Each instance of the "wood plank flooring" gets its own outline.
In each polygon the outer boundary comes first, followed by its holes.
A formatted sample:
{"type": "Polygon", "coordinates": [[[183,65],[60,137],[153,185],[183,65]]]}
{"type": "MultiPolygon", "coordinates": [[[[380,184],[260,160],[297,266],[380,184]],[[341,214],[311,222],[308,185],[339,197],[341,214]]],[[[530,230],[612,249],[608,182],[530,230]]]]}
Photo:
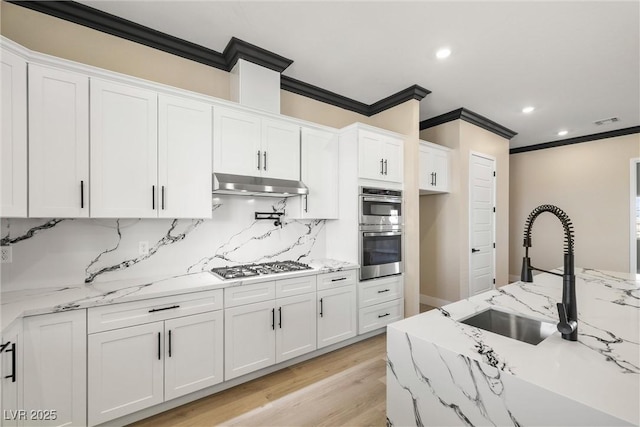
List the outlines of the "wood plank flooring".
{"type": "Polygon", "coordinates": [[[284,369],[246,383],[132,424],[138,427],[176,426],[180,427],[224,425],[237,426],[386,426],[386,391],[385,376],[386,334],[382,334],[352,345],[284,369]]]}

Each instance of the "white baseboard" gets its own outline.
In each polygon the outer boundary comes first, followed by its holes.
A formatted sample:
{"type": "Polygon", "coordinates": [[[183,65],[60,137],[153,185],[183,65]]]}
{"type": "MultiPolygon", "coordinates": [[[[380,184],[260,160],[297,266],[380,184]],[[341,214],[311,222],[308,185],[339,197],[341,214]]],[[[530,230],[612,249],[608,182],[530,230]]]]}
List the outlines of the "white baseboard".
{"type": "Polygon", "coordinates": [[[421,304],[425,304],[434,307],[441,307],[445,305],[449,304],[452,302],[446,300],[421,294],[420,297],[420,302],[421,304]]]}

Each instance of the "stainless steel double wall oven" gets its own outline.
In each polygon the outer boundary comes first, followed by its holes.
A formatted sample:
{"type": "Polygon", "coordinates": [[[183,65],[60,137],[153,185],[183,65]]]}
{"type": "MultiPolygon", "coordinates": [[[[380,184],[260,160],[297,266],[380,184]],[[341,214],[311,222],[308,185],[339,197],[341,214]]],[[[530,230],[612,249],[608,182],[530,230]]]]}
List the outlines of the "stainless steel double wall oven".
{"type": "Polygon", "coordinates": [[[402,191],[378,188],[360,187],[359,204],[359,245],[360,281],[403,273],[403,234],[402,203],[402,191]]]}

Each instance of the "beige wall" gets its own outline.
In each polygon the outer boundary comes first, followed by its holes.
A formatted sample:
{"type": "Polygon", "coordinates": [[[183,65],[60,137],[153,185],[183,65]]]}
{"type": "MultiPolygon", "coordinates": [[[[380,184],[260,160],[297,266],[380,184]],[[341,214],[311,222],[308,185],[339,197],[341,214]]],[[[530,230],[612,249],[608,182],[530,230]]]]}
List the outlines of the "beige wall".
{"type": "MultiPolygon", "coordinates": [[[[230,96],[229,87],[229,73],[142,45],[8,3],[1,2],[1,17],[0,34],[32,50],[121,73],[216,97],[228,100],[230,96]]],[[[419,101],[412,100],[371,117],[363,115],[286,91],[281,91],[281,114],[337,128],[360,122],[397,132],[408,136],[405,146],[406,224],[407,239],[405,260],[407,273],[405,280],[405,310],[407,315],[418,314],[418,250],[418,186],[417,181],[419,101]]]]}
{"type": "Polygon", "coordinates": [[[496,159],[496,286],[508,284],[509,248],[509,149],[508,140],[462,120],[456,120],[420,132],[421,139],[440,144],[452,148],[451,179],[451,190],[449,194],[420,196],[420,294],[448,301],[455,301],[468,296],[469,269],[469,174],[470,154],[474,152],[491,156],[496,159]]]}
{"type": "Polygon", "coordinates": [[[1,18],[0,34],[31,50],[133,76],[229,100],[229,73],[215,68],[114,36],[2,1],[0,5],[1,18]]]}
{"type": "MultiPolygon", "coordinates": [[[[630,222],[630,159],[640,157],[640,133],[625,136],[511,155],[510,204],[511,215],[510,240],[511,257],[509,272],[519,277],[523,253],[522,240],[525,221],[531,210],[542,204],[554,204],[566,212],[573,222],[575,231],[575,266],[629,272],[630,222]]],[[[546,269],[563,266],[563,231],[559,221],[549,214],[543,214],[534,222],[530,255],[533,266],[546,269]]]]}

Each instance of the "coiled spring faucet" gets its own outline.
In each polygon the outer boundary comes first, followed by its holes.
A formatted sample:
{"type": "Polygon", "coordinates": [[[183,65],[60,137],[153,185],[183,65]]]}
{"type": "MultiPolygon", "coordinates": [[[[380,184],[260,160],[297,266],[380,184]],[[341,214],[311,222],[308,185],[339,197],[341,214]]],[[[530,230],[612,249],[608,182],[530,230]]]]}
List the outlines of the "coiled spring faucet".
{"type": "Polygon", "coordinates": [[[563,277],[563,286],[562,303],[557,303],[557,307],[560,321],[557,326],[558,330],[562,334],[562,338],[571,341],[577,341],[578,333],[577,304],[575,286],[574,259],[574,243],[573,226],[571,221],[566,213],[556,206],[552,205],[541,205],[534,209],[529,215],[525,223],[524,241],[525,253],[523,260],[521,275],[521,281],[526,282],[533,282],[532,270],[540,271],[563,277]],[[528,250],[531,246],[531,231],[533,223],[538,216],[544,212],[549,212],[556,216],[560,221],[564,229],[565,236],[564,253],[564,273],[561,274],[536,268],[531,265],[528,250]]]}

